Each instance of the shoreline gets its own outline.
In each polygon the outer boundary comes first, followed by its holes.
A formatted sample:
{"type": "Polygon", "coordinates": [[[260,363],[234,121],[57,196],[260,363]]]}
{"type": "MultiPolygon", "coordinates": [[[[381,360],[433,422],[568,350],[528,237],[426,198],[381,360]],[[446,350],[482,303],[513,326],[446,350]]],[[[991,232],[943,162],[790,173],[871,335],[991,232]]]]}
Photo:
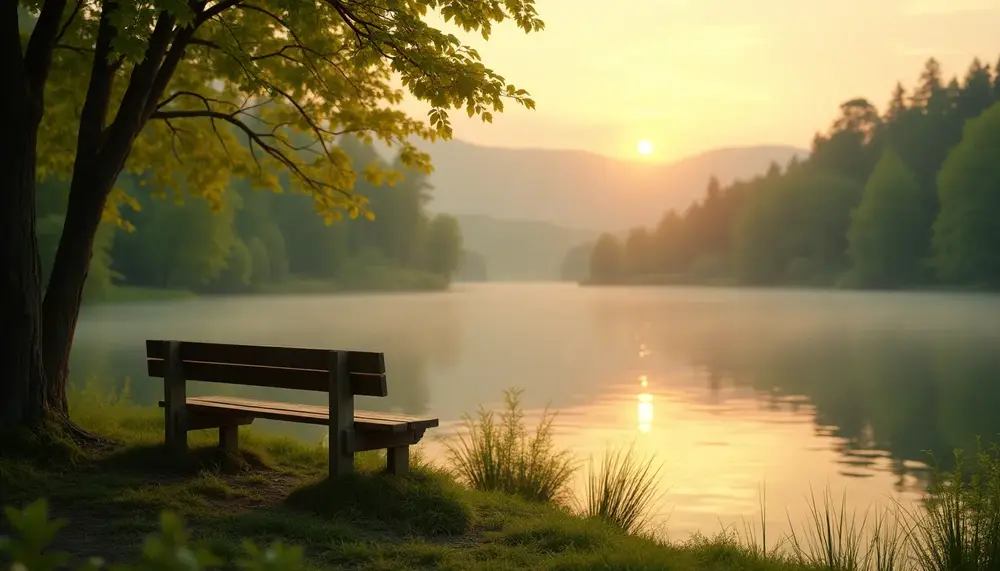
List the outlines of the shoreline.
{"type": "Polygon", "coordinates": [[[767,284],[744,284],[728,279],[703,281],[691,280],[665,280],[652,275],[620,280],[582,280],[574,282],[580,287],[625,287],[662,288],[698,288],[748,290],[796,290],[867,293],[930,293],[953,294],[978,294],[993,295],[1000,294],[1000,290],[983,287],[952,287],[936,285],[902,288],[867,288],[845,287],[834,284],[813,284],[791,283],[767,284]]]}
{"type": "MultiPolygon", "coordinates": [[[[713,570],[744,569],[755,561],[749,551],[729,535],[677,545],[647,534],[629,534],[596,519],[580,517],[566,507],[524,500],[502,492],[479,492],[460,485],[451,475],[417,460],[410,475],[395,478],[381,473],[385,455],[364,452],[356,457],[357,473],[331,481],[326,478],[326,449],[281,437],[266,436],[241,428],[239,470],[225,473],[210,431],[191,432],[190,462],[176,463],[162,452],[162,412],[155,408],[126,405],[75,406],[81,426],[122,443],[114,448],[91,452],[65,451],[63,459],[50,456],[60,445],[35,446],[29,456],[0,456],[0,505],[22,508],[37,498],[47,498],[52,514],[68,522],[51,547],[79,563],[97,555],[112,563],[130,562],[139,557],[144,537],[158,530],[158,514],[166,509],[179,516],[197,543],[226,559],[238,557],[241,543],[249,539],[263,548],[275,540],[304,548],[306,568],[318,570],[349,568],[394,570],[429,569],[704,569],[713,570]],[[718,553],[728,554],[718,563],[706,559],[718,553]]],[[[809,567],[774,561],[778,569],[797,570],[809,567]]]]}
{"type": "MultiPolygon", "coordinates": [[[[922,533],[939,533],[932,518],[885,509],[858,523],[830,492],[810,498],[817,524],[830,516],[847,525],[836,536],[820,537],[818,549],[810,546],[812,537],[796,537],[795,530],[772,545],[754,523],[725,527],[710,536],[698,534],[683,542],[669,541],[662,528],[627,532],[565,503],[525,500],[504,492],[483,492],[461,485],[453,474],[423,462],[416,453],[412,474],[396,478],[382,473],[384,454],[364,453],[357,455],[358,472],[332,481],[326,477],[326,449],[287,438],[261,435],[250,427],[240,428],[241,447],[236,470],[223,470],[213,431],[192,432],[190,454],[180,460],[163,453],[162,412],[157,408],[90,400],[74,405],[74,419],[86,429],[111,439],[117,445],[83,450],[61,439],[0,440],[6,451],[0,458],[0,504],[22,508],[39,498],[46,498],[55,516],[70,521],[51,547],[79,562],[98,555],[115,564],[138,558],[143,538],[158,531],[158,515],[166,509],[180,517],[199,545],[230,561],[240,555],[240,544],[248,539],[262,547],[275,540],[304,548],[307,569],[374,568],[387,570],[432,569],[700,569],[720,571],[752,569],[793,571],[869,567],[862,560],[869,540],[907,564],[877,568],[943,571],[921,563],[922,533]],[[880,535],[893,517],[920,527],[906,535],[900,527],[891,538],[880,535]],[[831,566],[825,559],[829,547],[831,556],[857,558],[858,567],[831,566]],[[862,547],[851,556],[851,544],[862,547]]],[[[984,473],[995,479],[997,460],[987,460],[984,473]]],[[[959,480],[960,493],[976,493],[959,480]]],[[[755,524],[766,519],[762,511],[755,524]]]]}
{"type": "Polygon", "coordinates": [[[340,295],[365,294],[441,293],[450,291],[455,282],[450,282],[423,287],[400,287],[396,286],[378,287],[342,287],[332,280],[328,281],[314,280],[295,280],[284,284],[276,284],[249,291],[215,292],[211,291],[199,292],[182,289],[165,289],[124,284],[114,285],[112,290],[106,294],[92,299],[85,300],[86,305],[100,305],[124,303],[164,301],[219,297],[249,297],[258,296],[262,297],[296,295],[340,295]]]}

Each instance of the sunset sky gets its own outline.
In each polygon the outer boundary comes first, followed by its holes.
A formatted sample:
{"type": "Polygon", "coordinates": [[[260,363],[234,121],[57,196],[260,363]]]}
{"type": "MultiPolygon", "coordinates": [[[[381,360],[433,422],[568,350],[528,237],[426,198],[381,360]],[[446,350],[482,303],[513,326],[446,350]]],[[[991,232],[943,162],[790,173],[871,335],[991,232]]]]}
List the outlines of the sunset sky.
{"type": "MultiPolygon", "coordinates": [[[[1000,53],[1000,0],[615,0],[536,0],[547,30],[526,36],[511,23],[498,27],[490,41],[461,35],[480,51],[485,63],[534,96],[539,107],[534,113],[511,107],[491,125],[469,120],[461,111],[454,114],[455,138],[479,144],[516,147],[574,148],[639,160],[636,144],[646,138],[656,146],[650,160],[670,160],[716,147],[774,143],[808,146],[814,132],[832,122],[840,102],[860,95],[883,107],[896,80],[902,80],[907,87],[914,85],[924,61],[932,54],[941,61],[947,74],[963,73],[975,55],[994,66],[1000,53]]],[[[406,107],[416,113],[426,112],[422,106],[410,103],[406,107]]]]}

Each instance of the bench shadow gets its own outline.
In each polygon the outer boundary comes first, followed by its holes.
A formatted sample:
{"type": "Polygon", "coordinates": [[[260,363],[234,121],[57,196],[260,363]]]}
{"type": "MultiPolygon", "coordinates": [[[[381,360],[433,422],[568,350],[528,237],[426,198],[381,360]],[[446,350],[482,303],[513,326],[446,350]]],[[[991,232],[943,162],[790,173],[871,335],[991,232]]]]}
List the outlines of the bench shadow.
{"type": "Polygon", "coordinates": [[[185,455],[174,454],[163,444],[131,446],[112,453],[97,461],[97,467],[102,470],[121,471],[143,474],[174,476],[192,475],[207,470],[231,474],[253,471],[269,471],[273,470],[259,455],[251,451],[241,449],[237,456],[228,456],[216,446],[207,446],[191,447],[185,455]]]}

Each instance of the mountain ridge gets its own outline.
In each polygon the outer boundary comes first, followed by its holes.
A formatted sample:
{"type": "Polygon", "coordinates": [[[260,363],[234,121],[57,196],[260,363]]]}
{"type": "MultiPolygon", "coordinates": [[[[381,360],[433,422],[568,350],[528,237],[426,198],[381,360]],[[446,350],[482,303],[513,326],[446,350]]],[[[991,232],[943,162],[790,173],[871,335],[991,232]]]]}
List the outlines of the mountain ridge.
{"type": "Polygon", "coordinates": [[[428,179],[433,188],[430,208],[435,211],[466,215],[483,215],[509,220],[544,221],[574,229],[619,231],[637,225],[654,224],[668,208],[683,209],[701,196],[711,176],[716,176],[722,184],[764,173],[772,161],[784,166],[793,157],[805,158],[807,150],[787,145],[740,146],[711,149],[670,162],[622,159],[598,154],[587,150],[496,147],[453,140],[432,143],[421,141],[415,144],[430,155],[435,169],[428,179]]]}

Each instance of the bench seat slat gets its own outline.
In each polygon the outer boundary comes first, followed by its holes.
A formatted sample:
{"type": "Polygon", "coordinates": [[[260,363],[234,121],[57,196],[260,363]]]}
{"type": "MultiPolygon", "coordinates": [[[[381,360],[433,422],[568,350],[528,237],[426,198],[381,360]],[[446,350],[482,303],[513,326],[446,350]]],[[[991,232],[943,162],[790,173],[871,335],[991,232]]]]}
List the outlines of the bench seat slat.
{"type": "MultiPolygon", "coordinates": [[[[263,418],[263,415],[276,420],[315,421],[315,423],[326,425],[329,420],[329,409],[323,406],[267,401],[261,401],[231,397],[196,397],[188,399],[188,406],[197,409],[228,410],[246,412],[263,418]]],[[[355,411],[355,425],[362,424],[364,429],[375,430],[405,431],[409,424],[407,420],[389,419],[369,416],[376,413],[369,413],[365,411],[355,411]]]]}
{"type": "MultiPolygon", "coordinates": [[[[218,396],[205,396],[203,397],[191,397],[186,400],[188,407],[194,411],[201,409],[207,412],[228,411],[246,413],[255,417],[313,424],[326,425],[329,421],[329,409],[325,406],[309,405],[218,396]]],[[[439,425],[439,419],[391,413],[357,410],[354,414],[354,423],[356,428],[361,430],[399,432],[406,431],[422,431],[439,425]]]]}

